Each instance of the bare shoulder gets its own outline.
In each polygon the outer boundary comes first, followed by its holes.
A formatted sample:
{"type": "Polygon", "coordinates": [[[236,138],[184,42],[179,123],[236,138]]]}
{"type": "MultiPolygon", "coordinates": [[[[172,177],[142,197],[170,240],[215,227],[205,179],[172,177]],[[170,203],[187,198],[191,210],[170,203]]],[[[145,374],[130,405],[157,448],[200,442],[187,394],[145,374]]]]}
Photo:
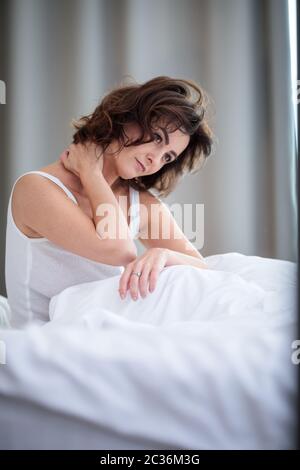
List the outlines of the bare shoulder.
{"type": "Polygon", "coordinates": [[[45,187],[57,187],[59,188],[53,181],[37,173],[29,173],[21,176],[16,183],[14,189],[13,194],[16,195],[21,193],[25,191],[25,189],[27,193],[32,187],[33,191],[37,188],[36,187],[41,185],[45,187]]]}
{"type": "Polygon", "coordinates": [[[28,224],[26,217],[25,204],[28,206],[33,201],[41,197],[52,197],[54,193],[61,194],[61,197],[67,198],[67,196],[61,188],[50,180],[38,174],[32,173],[21,176],[16,183],[12,194],[11,207],[12,214],[15,224],[23,234],[31,238],[38,238],[43,236],[31,228],[28,224]]]}
{"type": "Polygon", "coordinates": [[[23,175],[19,178],[14,187],[12,198],[12,203],[16,206],[22,206],[22,204],[38,197],[44,197],[49,194],[53,195],[53,193],[61,194],[66,198],[68,197],[61,187],[48,178],[46,178],[38,174],[33,173],[23,175]]]}

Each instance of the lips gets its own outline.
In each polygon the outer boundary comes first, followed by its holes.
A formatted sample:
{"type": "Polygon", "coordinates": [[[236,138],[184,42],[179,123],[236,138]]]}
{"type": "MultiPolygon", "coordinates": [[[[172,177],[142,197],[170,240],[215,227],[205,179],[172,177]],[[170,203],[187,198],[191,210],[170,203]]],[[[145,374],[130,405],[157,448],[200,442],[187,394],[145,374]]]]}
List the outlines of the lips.
{"type": "Polygon", "coordinates": [[[146,168],[144,166],[137,158],[135,158],[139,165],[140,169],[144,172],[146,168]]]}

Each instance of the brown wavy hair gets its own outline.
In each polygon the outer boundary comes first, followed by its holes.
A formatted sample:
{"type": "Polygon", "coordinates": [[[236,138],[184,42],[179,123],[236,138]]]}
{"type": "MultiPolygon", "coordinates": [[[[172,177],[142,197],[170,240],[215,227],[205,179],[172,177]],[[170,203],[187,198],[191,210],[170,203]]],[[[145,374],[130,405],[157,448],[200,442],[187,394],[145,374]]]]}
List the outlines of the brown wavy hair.
{"type": "Polygon", "coordinates": [[[92,114],[82,117],[77,121],[71,122],[76,130],[73,136],[73,143],[83,143],[89,141],[102,146],[104,152],[113,140],[117,140],[119,144],[118,152],[124,147],[139,145],[154,140],[154,126],[163,121],[166,132],[172,132],[178,129],[190,136],[188,147],[175,160],[165,165],[156,173],[125,180],[120,177],[121,184],[130,185],[140,191],[151,189],[156,189],[161,197],[165,197],[173,190],[180,177],[187,173],[198,171],[212,152],[213,141],[213,134],[207,122],[207,95],[201,87],[191,80],[170,78],[166,76],[158,76],[142,84],[134,83],[125,84],[111,90],[104,97],[92,114]],[[137,123],[141,131],[139,138],[133,141],[129,140],[124,130],[124,124],[137,123]],[[193,100],[193,93],[197,94],[193,100]]]}

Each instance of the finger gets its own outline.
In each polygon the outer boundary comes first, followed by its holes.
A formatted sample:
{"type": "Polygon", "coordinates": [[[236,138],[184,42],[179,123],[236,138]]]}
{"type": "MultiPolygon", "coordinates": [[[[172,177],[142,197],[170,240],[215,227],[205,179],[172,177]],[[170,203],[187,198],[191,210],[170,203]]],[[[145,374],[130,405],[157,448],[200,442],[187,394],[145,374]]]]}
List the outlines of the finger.
{"type": "Polygon", "coordinates": [[[130,276],[132,271],[132,267],[133,263],[129,263],[126,267],[120,278],[119,287],[119,291],[121,298],[125,298],[128,288],[130,276]]]}
{"type": "Polygon", "coordinates": [[[164,266],[160,263],[156,263],[153,267],[150,274],[149,279],[149,291],[152,292],[153,292],[157,284],[158,278],[164,266]]]}
{"type": "Polygon", "coordinates": [[[70,144],[65,153],[66,153],[66,158],[65,158],[63,163],[64,163],[65,168],[74,174],[79,177],[81,175],[80,174],[78,170],[78,157],[79,159],[78,152],[78,145],[80,144],[70,144]]]}
{"type": "Polygon", "coordinates": [[[64,166],[65,163],[65,159],[66,160],[69,154],[69,150],[67,149],[65,150],[64,150],[61,154],[59,158],[61,162],[64,166]]]}
{"type": "Polygon", "coordinates": [[[130,293],[133,300],[137,300],[139,296],[138,294],[139,290],[139,276],[138,276],[135,274],[134,273],[143,271],[143,265],[140,263],[138,263],[133,266],[132,271],[130,276],[129,285],[130,293]]]}
{"type": "Polygon", "coordinates": [[[152,267],[151,264],[145,264],[143,268],[142,274],[139,280],[139,288],[141,296],[144,298],[146,297],[148,293],[149,277],[150,272],[152,267]]]}
{"type": "Polygon", "coordinates": [[[60,160],[64,167],[68,170],[70,169],[70,157],[68,153],[67,152],[63,152],[63,154],[61,156],[60,160]]]}

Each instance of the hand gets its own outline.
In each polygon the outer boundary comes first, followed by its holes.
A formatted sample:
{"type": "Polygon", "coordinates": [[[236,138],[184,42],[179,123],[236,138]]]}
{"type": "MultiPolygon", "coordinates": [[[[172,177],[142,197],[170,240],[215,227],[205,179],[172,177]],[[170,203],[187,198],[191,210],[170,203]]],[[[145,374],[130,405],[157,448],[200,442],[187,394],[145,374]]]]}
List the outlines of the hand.
{"type": "Polygon", "coordinates": [[[86,144],[77,143],[79,144],[71,144],[61,156],[60,159],[65,168],[69,171],[73,173],[80,178],[85,173],[89,171],[97,171],[102,172],[103,168],[103,155],[100,155],[100,151],[96,144],[89,142],[84,143],[86,144]]]}
{"type": "Polygon", "coordinates": [[[119,291],[121,298],[125,298],[129,288],[132,300],[138,300],[138,292],[139,290],[141,295],[144,299],[148,292],[148,284],[149,286],[149,292],[153,292],[154,290],[160,273],[166,265],[168,258],[168,250],[163,248],[150,248],[142,255],[127,265],[120,279],[119,287],[119,291]],[[132,273],[134,272],[140,272],[142,273],[140,277],[132,273]]]}

